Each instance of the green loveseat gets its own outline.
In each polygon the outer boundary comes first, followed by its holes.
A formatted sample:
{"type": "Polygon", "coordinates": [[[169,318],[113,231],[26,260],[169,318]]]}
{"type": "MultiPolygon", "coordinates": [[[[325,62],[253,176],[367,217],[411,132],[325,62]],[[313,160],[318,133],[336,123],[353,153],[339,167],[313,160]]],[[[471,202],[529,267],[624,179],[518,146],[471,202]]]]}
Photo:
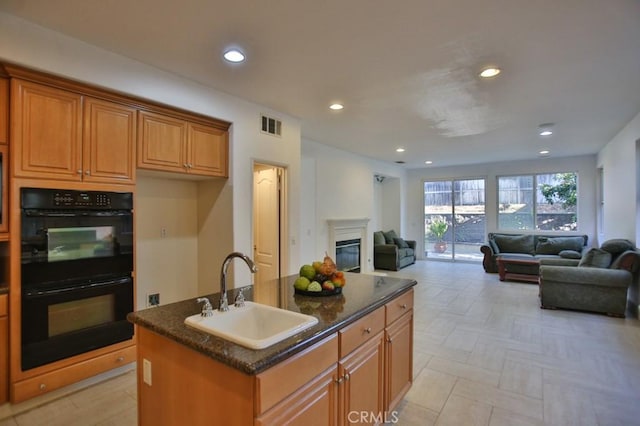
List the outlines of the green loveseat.
{"type": "MultiPolygon", "coordinates": [[[[535,259],[552,259],[555,264],[570,266],[576,266],[579,262],[586,247],[588,239],[587,235],[566,236],[550,235],[520,234],[489,233],[487,243],[479,248],[484,255],[483,266],[486,273],[498,273],[497,257],[501,256],[508,256],[512,258],[535,259]]],[[[537,274],[538,272],[522,270],[521,273],[537,274]]],[[[530,267],[537,269],[537,265],[530,267]]]]}
{"type": "Polygon", "coordinates": [[[540,303],[542,308],[551,309],[560,308],[604,313],[614,316],[624,317],[627,308],[628,298],[637,306],[638,300],[638,282],[640,271],[640,253],[629,240],[615,239],[606,241],[598,248],[589,249],[582,258],[578,266],[560,266],[541,262],[540,269],[540,303]]]}
{"type": "Polygon", "coordinates": [[[405,240],[397,236],[394,229],[386,232],[380,231],[373,232],[373,239],[374,269],[381,269],[396,271],[411,264],[415,263],[416,258],[415,253],[416,245],[416,241],[410,240],[405,240]]]}

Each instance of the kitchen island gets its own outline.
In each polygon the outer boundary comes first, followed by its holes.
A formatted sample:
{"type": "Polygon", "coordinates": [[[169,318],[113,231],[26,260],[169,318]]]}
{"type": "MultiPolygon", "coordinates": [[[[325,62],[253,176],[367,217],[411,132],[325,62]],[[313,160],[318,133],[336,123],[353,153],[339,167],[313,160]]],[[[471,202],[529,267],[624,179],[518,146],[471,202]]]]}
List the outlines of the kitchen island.
{"type": "MultiPolygon", "coordinates": [[[[139,424],[279,424],[303,422],[313,424],[340,424],[355,420],[379,422],[388,416],[410,386],[412,378],[413,306],[413,280],[363,274],[347,273],[342,294],[322,297],[294,295],[293,284],[296,276],[285,277],[267,284],[280,308],[312,315],[319,319],[317,324],[287,339],[261,350],[252,350],[184,325],[184,318],[200,312],[201,306],[193,299],[132,313],[127,317],[135,324],[138,343],[138,390],[139,424]]],[[[252,287],[246,287],[244,293],[248,300],[262,302],[252,287]]],[[[219,294],[209,295],[212,305],[217,306],[219,294]]],[[[231,290],[230,301],[235,296],[231,290]]]]}

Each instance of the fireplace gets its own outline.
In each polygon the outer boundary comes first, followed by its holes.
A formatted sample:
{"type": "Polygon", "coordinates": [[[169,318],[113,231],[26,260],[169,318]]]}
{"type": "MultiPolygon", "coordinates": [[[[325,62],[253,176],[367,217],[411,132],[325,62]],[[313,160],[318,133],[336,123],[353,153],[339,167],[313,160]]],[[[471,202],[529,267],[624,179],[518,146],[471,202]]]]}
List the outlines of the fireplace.
{"type": "Polygon", "coordinates": [[[360,255],[361,245],[361,238],[355,239],[336,241],[336,264],[338,270],[346,272],[360,272],[361,267],[360,263],[361,253],[360,255]]]}
{"type": "Polygon", "coordinates": [[[328,253],[336,262],[337,268],[344,271],[359,272],[366,272],[371,270],[370,259],[371,253],[368,254],[368,237],[367,226],[370,218],[352,218],[347,219],[327,219],[328,229],[328,253]]]}

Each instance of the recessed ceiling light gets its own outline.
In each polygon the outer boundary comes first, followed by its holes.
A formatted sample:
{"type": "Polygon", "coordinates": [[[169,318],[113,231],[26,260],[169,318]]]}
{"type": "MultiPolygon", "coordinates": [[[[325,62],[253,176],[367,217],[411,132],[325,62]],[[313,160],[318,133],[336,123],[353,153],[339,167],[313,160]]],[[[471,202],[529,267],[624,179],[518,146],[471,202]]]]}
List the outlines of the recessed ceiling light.
{"type": "Polygon", "coordinates": [[[434,161],[429,160],[425,161],[425,163],[426,165],[430,165],[434,163],[432,162],[434,161]]]}
{"type": "Polygon", "coordinates": [[[401,153],[401,152],[405,152],[405,149],[401,147],[400,147],[396,149],[396,152],[401,153]]]}
{"type": "Polygon", "coordinates": [[[233,63],[237,63],[242,62],[245,60],[245,56],[240,50],[236,49],[228,49],[223,55],[224,59],[228,61],[233,63]]]}
{"type": "Polygon", "coordinates": [[[330,105],[329,108],[333,110],[342,110],[344,107],[345,106],[339,103],[334,103],[330,105]]]}
{"type": "Polygon", "coordinates": [[[480,77],[485,78],[489,78],[494,77],[501,73],[501,69],[500,69],[496,67],[487,67],[480,72],[480,77]]]}
{"type": "Polygon", "coordinates": [[[551,136],[553,133],[553,123],[545,123],[538,126],[538,131],[539,135],[544,137],[547,136],[551,136]]]}
{"type": "Polygon", "coordinates": [[[544,156],[545,155],[549,155],[550,153],[550,151],[548,150],[541,150],[540,152],[539,150],[539,154],[544,156]]]}

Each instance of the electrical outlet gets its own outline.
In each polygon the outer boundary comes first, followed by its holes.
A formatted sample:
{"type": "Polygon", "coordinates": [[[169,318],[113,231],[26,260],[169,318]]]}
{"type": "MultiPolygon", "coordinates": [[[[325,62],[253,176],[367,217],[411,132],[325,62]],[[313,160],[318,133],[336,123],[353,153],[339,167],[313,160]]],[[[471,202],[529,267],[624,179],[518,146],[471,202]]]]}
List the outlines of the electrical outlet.
{"type": "Polygon", "coordinates": [[[145,358],[143,358],[143,382],[150,386],[152,386],[152,366],[151,361],[145,358]]]}
{"type": "Polygon", "coordinates": [[[155,293],[153,294],[149,294],[148,296],[147,305],[150,307],[154,306],[158,306],[160,304],[159,300],[159,293],[155,293]]]}

